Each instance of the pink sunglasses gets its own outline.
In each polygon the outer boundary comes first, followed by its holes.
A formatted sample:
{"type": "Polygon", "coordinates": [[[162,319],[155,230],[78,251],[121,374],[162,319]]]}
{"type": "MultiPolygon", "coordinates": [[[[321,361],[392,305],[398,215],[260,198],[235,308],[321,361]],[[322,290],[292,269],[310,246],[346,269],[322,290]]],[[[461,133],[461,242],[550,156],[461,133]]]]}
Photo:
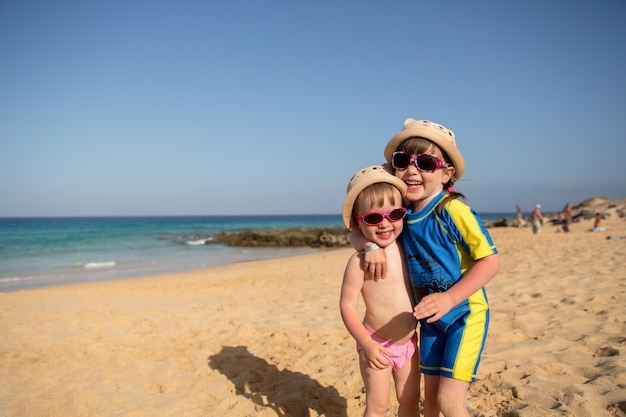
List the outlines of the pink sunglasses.
{"type": "Polygon", "coordinates": [[[402,220],[406,215],[407,209],[400,207],[384,213],[382,212],[369,212],[359,216],[354,217],[367,225],[375,226],[381,224],[386,217],[390,222],[396,222],[402,220]]]}

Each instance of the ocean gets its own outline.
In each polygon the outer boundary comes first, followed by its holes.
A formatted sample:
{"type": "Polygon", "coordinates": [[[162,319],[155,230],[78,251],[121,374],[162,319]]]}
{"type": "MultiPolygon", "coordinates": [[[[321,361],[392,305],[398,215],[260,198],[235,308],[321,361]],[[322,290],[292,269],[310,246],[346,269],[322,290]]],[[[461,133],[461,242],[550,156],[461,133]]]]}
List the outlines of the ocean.
{"type": "MultiPolygon", "coordinates": [[[[251,248],[229,247],[218,244],[206,244],[216,232],[237,232],[249,229],[279,230],[297,227],[321,227],[344,226],[340,215],[267,215],[263,216],[176,216],[154,217],[69,217],[47,218],[0,218],[0,292],[72,283],[111,280],[142,276],[195,270],[252,260],[283,257],[315,252],[320,249],[306,248],[251,248]]],[[[480,216],[485,220],[506,217],[514,217],[512,213],[494,213],[480,216]]]]}

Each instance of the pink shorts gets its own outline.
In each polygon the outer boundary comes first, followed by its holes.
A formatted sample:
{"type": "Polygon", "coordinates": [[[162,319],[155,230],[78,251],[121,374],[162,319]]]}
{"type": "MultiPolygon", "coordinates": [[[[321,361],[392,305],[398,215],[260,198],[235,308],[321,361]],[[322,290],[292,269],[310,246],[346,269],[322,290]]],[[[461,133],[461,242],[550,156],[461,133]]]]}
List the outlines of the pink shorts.
{"type": "MultiPolygon", "coordinates": [[[[402,343],[395,343],[379,336],[368,329],[366,329],[370,335],[372,339],[384,346],[390,354],[388,355],[383,355],[388,359],[392,366],[392,369],[397,371],[405,366],[412,358],[416,351],[417,341],[417,335],[415,332],[409,341],[402,343]]],[[[361,346],[357,344],[357,353],[362,350],[361,346]]]]}

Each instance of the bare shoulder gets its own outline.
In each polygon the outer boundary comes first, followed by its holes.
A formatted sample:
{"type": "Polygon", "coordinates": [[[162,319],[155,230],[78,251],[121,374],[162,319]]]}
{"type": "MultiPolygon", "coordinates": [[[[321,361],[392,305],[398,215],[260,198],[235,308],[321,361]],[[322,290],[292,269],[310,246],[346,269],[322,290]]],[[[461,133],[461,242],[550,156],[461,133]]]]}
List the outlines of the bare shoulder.
{"type": "Polygon", "coordinates": [[[357,251],[357,252],[353,253],[348,260],[346,267],[346,272],[358,272],[363,273],[362,265],[362,261],[363,255],[362,253],[357,251]]]}

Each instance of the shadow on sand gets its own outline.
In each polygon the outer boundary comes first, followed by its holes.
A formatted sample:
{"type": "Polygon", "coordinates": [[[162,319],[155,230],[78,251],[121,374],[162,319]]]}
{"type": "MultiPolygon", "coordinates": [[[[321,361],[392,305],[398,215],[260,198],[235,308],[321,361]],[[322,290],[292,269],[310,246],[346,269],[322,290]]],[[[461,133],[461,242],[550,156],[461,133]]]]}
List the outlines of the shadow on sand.
{"type": "Polygon", "coordinates": [[[310,417],[309,409],[313,410],[319,415],[330,417],[345,417],[347,412],[346,399],[340,396],[333,386],[325,387],[305,374],[284,369],[279,371],[277,367],[258,357],[251,354],[245,346],[230,347],[222,347],[220,353],[208,357],[208,365],[228,377],[235,385],[236,393],[252,401],[258,405],[273,409],[278,416],[293,417],[310,417]]]}

